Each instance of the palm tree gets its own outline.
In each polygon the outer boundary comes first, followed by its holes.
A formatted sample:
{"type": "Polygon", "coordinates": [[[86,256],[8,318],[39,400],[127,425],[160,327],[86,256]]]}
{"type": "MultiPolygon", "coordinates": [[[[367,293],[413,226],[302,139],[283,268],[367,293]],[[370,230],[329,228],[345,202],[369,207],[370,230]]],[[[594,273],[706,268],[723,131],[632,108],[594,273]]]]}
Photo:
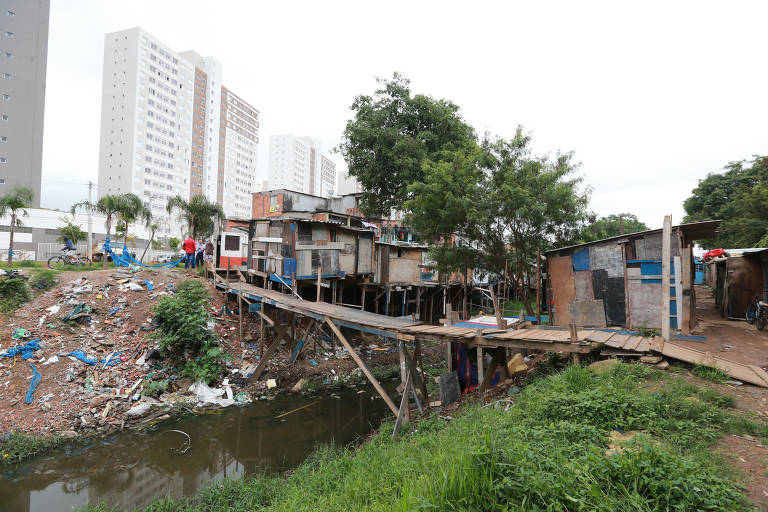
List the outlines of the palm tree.
{"type": "Polygon", "coordinates": [[[223,223],[226,218],[222,206],[216,203],[210,202],[203,194],[197,194],[187,201],[179,195],[175,196],[168,200],[166,209],[170,215],[175,210],[179,210],[178,219],[188,225],[188,233],[196,240],[198,235],[209,236],[213,231],[215,225],[223,223]]]}
{"type": "MultiPolygon", "coordinates": [[[[75,204],[73,207],[73,211],[78,207],[82,207],[87,210],[105,216],[106,238],[110,238],[113,219],[117,216],[122,207],[122,196],[118,195],[111,195],[107,194],[100,198],[95,204],[87,201],[75,204]]],[[[102,268],[106,270],[107,264],[107,253],[102,255],[102,268]]]]}
{"type": "Polygon", "coordinates": [[[0,216],[4,216],[10,213],[11,219],[10,223],[9,244],[7,264],[10,268],[13,258],[13,247],[15,227],[22,225],[19,215],[25,216],[29,215],[27,209],[31,207],[34,197],[34,191],[28,187],[18,186],[13,188],[4,196],[0,200],[0,216]]]}
{"type": "Polygon", "coordinates": [[[151,222],[151,216],[147,226],[151,231],[151,235],[149,240],[140,259],[142,263],[148,249],[152,244],[156,232],[159,227],[156,222],[151,222]]]}
{"type": "Polygon", "coordinates": [[[124,245],[127,244],[128,233],[130,225],[141,218],[147,226],[151,223],[152,217],[151,210],[147,208],[139,197],[132,193],[127,193],[119,196],[121,205],[118,211],[118,218],[125,226],[124,245]]]}

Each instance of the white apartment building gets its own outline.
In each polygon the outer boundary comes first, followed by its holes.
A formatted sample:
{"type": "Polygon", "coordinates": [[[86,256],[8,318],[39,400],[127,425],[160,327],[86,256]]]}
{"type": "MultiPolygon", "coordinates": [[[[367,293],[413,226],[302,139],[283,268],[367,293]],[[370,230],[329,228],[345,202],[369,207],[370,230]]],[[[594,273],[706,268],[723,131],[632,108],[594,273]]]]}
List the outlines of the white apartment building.
{"type": "Polygon", "coordinates": [[[290,134],[270,136],[270,148],[268,185],[269,189],[274,190],[282,188],[323,197],[334,195],[336,186],[336,175],[335,164],[321,153],[321,145],[319,140],[308,137],[300,137],[290,134]]]}
{"type": "Polygon", "coordinates": [[[362,187],[355,177],[349,175],[348,171],[344,171],[340,173],[339,172],[338,177],[337,194],[341,196],[345,195],[358,193],[362,192],[362,187]]]}
{"type": "Polygon", "coordinates": [[[34,191],[33,207],[38,207],[40,203],[46,72],[50,0],[2,0],[0,11],[0,196],[13,186],[26,186],[34,191]]]}
{"type": "Polygon", "coordinates": [[[177,195],[187,198],[199,193],[222,205],[227,217],[250,218],[251,208],[250,193],[256,190],[256,147],[258,143],[258,111],[222,86],[222,64],[213,57],[202,57],[193,51],[178,53],[139,27],[105,35],[99,175],[99,196],[132,192],[143,199],[160,225],[159,236],[179,236],[185,229],[174,215],[170,217],[165,209],[168,199],[177,195]],[[248,131],[245,135],[229,127],[230,119],[237,116],[230,107],[230,96],[237,101],[235,105],[247,120],[248,131]]]}

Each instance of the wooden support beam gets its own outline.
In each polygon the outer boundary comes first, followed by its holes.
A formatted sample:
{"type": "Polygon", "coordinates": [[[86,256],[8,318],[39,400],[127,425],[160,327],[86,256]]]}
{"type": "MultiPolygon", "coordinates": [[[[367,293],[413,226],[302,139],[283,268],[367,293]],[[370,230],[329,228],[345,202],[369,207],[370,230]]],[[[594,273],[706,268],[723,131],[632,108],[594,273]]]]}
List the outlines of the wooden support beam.
{"type": "Polygon", "coordinates": [[[343,335],[340,330],[336,325],[329,317],[325,317],[325,321],[345,348],[350,354],[377,391],[382,397],[392,412],[397,415],[399,411],[392,400],[378,381],[373,375],[362,360],[343,335]]]}
{"type": "Polygon", "coordinates": [[[670,339],[670,284],[671,236],[671,223],[672,225],[671,215],[666,215],[664,218],[662,238],[662,301],[661,330],[662,336],[665,341],[670,339]]]}
{"type": "Polygon", "coordinates": [[[499,348],[494,349],[492,358],[488,368],[483,377],[482,384],[479,385],[479,392],[482,399],[492,378],[500,364],[505,363],[506,353],[503,348],[499,347],[499,348]]]}
{"type": "Polygon", "coordinates": [[[492,284],[489,284],[489,288],[491,296],[497,323],[497,327],[500,329],[507,329],[507,325],[506,320],[504,320],[502,312],[501,313],[498,297],[494,292],[494,288],[492,284]]]}
{"type": "Polygon", "coordinates": [[[413,388],[420,393],[422,393],[422,398],[426,401],[427,396],[424,390],[425,386],[421,377],[403,341],[399,341],[400,350],[403,355],[407,370],[412,374],[413,384],[413,388]]]}
{"type": "Polygon", "coordinates": [[[262,319],[266,321],[269,325],[270,327],[274,327],[275,323],[270,317],[263,312],[264,311],[259,310],[258,313],[262,319]]]}
{"type": "Polygon", "coordinates": [[[406,377],[404,388],[401,400],[400,406],[396,413],[396,420],[393,432],[393,440],[397,440],[402,423],[408,421],[408,414],[409,404],[408,397],[411,385],[410,375],[408,374],[406,377]]]}
{"type": "MultiPolygon", "coordinates": [[[[276,328],[276,335],[273,343],[262,356],[251,378],[258,380],[266,368],[267,364],[279,347],[281,340],[285,337],[289,327],[290,327],[290,323],[276,328]]],[[[271,321],[266,315],[261,315],[265,318],[271,321]]],[[[263,339],[262,344],[263,346],[263,339]]]]}
{"type": "Polygon", "coordinates": [[[365,301],[367,288],[367,284],[363,284],[362,290],[361,305],[361,311],[365,311],[365,301]]]}
{"type": "Polygon", "coordinates": [[[485,380],[483,376],[484,374],[484,367],[483,348],[480,346],[476,346],[476,359],[478,382],[478,386],[481,388],[485,380]]]}

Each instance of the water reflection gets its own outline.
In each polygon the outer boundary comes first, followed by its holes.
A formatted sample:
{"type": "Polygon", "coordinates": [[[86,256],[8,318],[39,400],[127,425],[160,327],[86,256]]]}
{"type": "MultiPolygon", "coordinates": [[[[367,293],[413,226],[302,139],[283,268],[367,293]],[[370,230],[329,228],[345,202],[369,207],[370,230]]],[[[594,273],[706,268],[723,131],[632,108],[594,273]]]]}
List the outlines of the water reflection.
{"type": "Polygon", "coordinates": [[[70,510],[91,502],[135,508],[147,506],[157,496],[178,497],[192,495],[199,489],[226,478],[235,478],[257,472],[273,473],[296,467],[320,443],[346,444],[371,431],[389,410],[380,398],[373,399],[371,390],[361,393],[351,390],[336,398],[308,398],[291,396],[272,401],[261,401],[248,408],[223,410],[162,423],[156,431],[145,433],[127,433],[106,441],[95,441],[91,444],[38,459],[4,474],[0,483],[0,510],[36,512],[70,510]],[[192,440],[191,449],[184,455],[173,452],[185,441],[183,436],[167,429],[178,429],[187,432],[192,440]],[[311,405],[280,418],[275,417],[307,404],[311,405]]]}

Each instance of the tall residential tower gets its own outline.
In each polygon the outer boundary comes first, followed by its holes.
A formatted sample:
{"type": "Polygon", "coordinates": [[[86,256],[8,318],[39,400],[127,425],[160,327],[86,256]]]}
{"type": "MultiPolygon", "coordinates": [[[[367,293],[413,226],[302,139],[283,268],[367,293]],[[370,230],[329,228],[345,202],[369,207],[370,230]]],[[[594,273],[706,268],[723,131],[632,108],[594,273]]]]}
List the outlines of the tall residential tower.
{"type": "Polygon", "coordinates": [[[256,155],[258,140],[258,111],[222,85],[222,64],[214,57],[203,57],[192,51],[177,53],[139,27],[106,35],[105,41],[99,174],[99,196],[132,192],[142,198],[160,224],[160,236],[178,236],[186,229],[166,213],[167,200],[176,195],[188,198],[196,194],[204,194],[209,200],[221,204],[227,217],[249,218],[251,213],[250,193],[256,190],[256,155]]]}
{"type": "Polygon", "coordinates": [[[34,192],[33,207],[38,208],[40,204],[46,71],[50,4],[50,0],[3,0],[0,10],[0,196],[10,187],[19,185],[31,188],[34,192]]]}
{"type": "Polygon", "coordinates": [[[336,173],[335,164],[325,156],[321,154],[321,145],[319,140],[308,137],[300,137],[290,134],[270,136],[269,173],[268,185],[271,190],[282,188],[323,197],[328,197],[335,194],[336,182],[336,173]]]}

